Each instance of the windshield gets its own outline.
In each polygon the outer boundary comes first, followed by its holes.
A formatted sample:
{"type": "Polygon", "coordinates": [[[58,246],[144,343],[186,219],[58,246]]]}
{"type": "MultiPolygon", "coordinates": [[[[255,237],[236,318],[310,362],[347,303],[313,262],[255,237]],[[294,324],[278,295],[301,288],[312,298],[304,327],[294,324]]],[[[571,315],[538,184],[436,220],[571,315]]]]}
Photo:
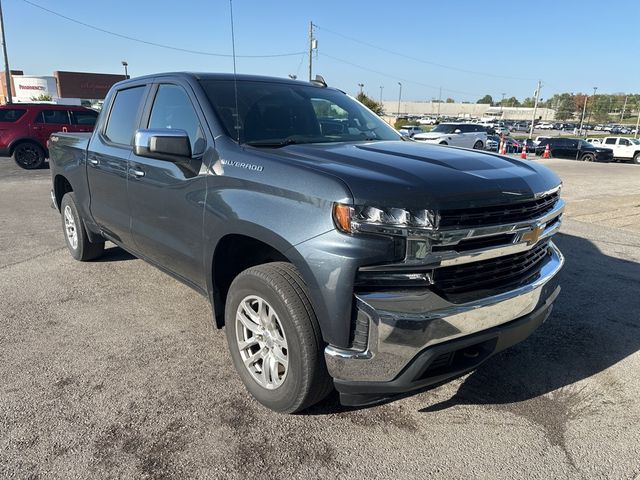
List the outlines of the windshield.
{"type": "Polygon", "coordinates": [[[628,139],[631,143],[636,145],[640,145],[640,141],[639,139],[635,139],[629,138],[628,139]]]}
{"type": "Polygon", "coordinates": [[[205,79],[200,82],[214,110],[226,131],[227,135],[243,144],[255,146],[276,147],[296,143],[324,143],[349,141],[400,140],[399,134],[375,114],[347,95],[336,90],[308,85],[260,81],[237,80],[237,97],[238,114],[236,126],[236,103],[233,80],[209,80],[205,79]]]}
{"type": "Polygon", "coordinates": [[[453,133],[457,126],[453,124],[439,124],[439,125],[435,127],[432,131],[433,132],[444,133],[446,134],[453,133]]]}

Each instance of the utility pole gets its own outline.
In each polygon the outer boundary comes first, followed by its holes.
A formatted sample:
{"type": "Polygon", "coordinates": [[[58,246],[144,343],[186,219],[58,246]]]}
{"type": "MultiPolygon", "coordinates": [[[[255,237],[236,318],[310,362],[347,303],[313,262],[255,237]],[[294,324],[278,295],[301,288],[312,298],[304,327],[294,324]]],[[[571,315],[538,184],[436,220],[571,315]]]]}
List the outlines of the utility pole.
{"type": "Polygon", "coordinates": [[[360,89],[360,95],[364,94],[363,93],[363,90],[364,84],[362,83],[358,83],[358,85],[360,89]]]}
{"type": "Polygon", "coordinates": [[[125,78],[127,79],[129,78],[128,73],[128,62],[124,60],[121,63],[124,68],[125,78]]]}
{"type": "Polygon", "coordinates": [[[501,111],[500,109],[501,114],[501,118],[504,119],[504,114],[503,109],[504,105],[504,101],[506,93],[502,93],[501,106],[501,111]]]}
{"type": "Polygon", "coordinates": [[[442,93],[442,88],[440,85],[439,90],[438,104],[437,115],[438,120],[440,117],[440,108],[442,93]]]}
{"type": "Polygon", "coordinates": [[[588,95],[585,95],[584,103],[583,106],[583,110],[581,118],[580,126],[579,130],[581,136],[582,135],[583,129],[584,120],[588,101],[589,98],[588,95]]]}
{"type": "Polygon", "coordinates": [[[381,86],[380,87],[380,102],[379,102],[382,107],[383,97],[383,88],[385,87],[381,86]]]}
{"type": "Polygon", "coordinates": [[[623,120],[626,108],[628,97],[629,96],[625,96],[624,104],[623,107],[620,120],[621,124],[623,121],[623,120]]]}
{"type": "Polygon", "coordinates": [[[401,116],[400,115],[401,96],[402,92],[402,83],[400,82],[398,82],[399,88],[398,106],[397,113],[397,117],[401,116]]]}
{"type": "Polygon", "coordinates": [[[11,76],[8,58],[6,43],[4,22],[2,10],[1,0],[0,1],[0,26],[4,59],[5,77],[7,96],[7,103],[9,104],[13,103],[12,93],[11,88],[11,76]]]}
{"type": "Polygon", "coordinates": [[[539,101],[540,92],[541,88],[541,82],[539,79],[535,93],[535,99],[533,112],[529,135],[529,139],[532,139],[534,127],[536,116],[537,109],[539,101]]]}
{"type": "Polygon", "coordinates": [[[593,87],[592,106],[589,112],[587,120],[587,123],[590,123],[590,120],[591,114],[595,106],[595,100],[596,92],[598,87],[593,87]]]}
{"type": "Polygon", "coordinates": [[[312,72],[313,52],[317,47],[317,41],[314,37],[314,25],[311,20],[309,23],[309,50],[308,67],[308,71],[309,81],[313,80],[312,79],[312,72]]]}

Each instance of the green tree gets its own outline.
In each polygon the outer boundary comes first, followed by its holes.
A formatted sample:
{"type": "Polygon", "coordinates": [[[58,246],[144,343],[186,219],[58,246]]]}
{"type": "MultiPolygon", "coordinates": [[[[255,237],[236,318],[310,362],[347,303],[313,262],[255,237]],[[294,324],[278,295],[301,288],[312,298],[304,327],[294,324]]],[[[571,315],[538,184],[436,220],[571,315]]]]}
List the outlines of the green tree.
{"type": "Polygon", "coordinates": [[[455,100],[454,99],[449,97],[450,98],[448,98],[444,101],[447,103],[455,103],[455,100]]]}
{"type": "Polygon", "coordinates": [[[530,97],[528,97],[524,99],[521,104],[522,107],[533,108],[535,105],[535,99],[530,97]]]}
{"type": "Polygon", "coordinates": [[[375,101],[362,92],[357,95],[357,100],[363,104],[368,108],[378,115],[383,115],[383,105],[380,103],[375,101]]]}
{"type": "Polygon", "coordinates": [[[29,98],[33,101],[52,101],[52,96],[47,94],[41,94],[38,96],[36,96],[29,98]]]}
{"type": "Polygon", "coordinates": [[[488,94],[483,97],[479,99],[476,103],[479,104],[488,104],[493,105],[493,103],[494,103],[492,98],[491,95],[488,94]]]}
{"type": "Polygon", "coordinates": [[[573,117],[576,111],[576,97],[572,94],[564,93],[559,96],[558,101],[558,105],[556,113],[555,118],[559,120],[566,120],[573,117]]]}

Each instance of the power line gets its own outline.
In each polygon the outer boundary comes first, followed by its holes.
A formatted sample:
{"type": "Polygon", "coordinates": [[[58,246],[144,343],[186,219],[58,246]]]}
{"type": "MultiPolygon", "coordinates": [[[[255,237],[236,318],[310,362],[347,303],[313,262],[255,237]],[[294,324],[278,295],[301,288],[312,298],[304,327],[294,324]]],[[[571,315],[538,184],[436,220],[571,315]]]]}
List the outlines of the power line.
{"type": "Polygon", "coordinates": [[[383,47],[352,37],[343,34],[314,24],[317,28],[326,32],[363,45],[397,56],[425,64],[460,72],[496,78],[500,78],[514,80],[531,81],[531,78],[515,77],[471,70],[430,61],[415,57],[383,47]]]}
{"type": "MultiPolygon", "coordinates": [[[[233,58],[233,54],[225,54],[187,49],[159,43],[145,40],[111,31],[67,16],[27,0],[21,0],[25,3],[56,16],[91,29],[110,35],[124,39],[148,45],[171,50],[200,55],[219,57],[233,58]]],[[[262,55],[236,55],[236,57],[243,58],[268,58],[294,56],[300,55],[306,52],[287,53],[262,55]]]]}
{"type": "MultiPolygon", "coordinates": [[[[440,86],[431,85],[413,80],[400,77],[366,67],[331,55],[324,52],[319,52],[318,55],[326,57],[339,62],[344,63],[363,70],[378,74],[382,76],[396,80],[398,80],[437,90],[441,88],[440,86]]],[[[477,93],[454,90],[452,89],[442,88],[442,90],[449,92],[472,96],[483,96],[477,93]]]]}

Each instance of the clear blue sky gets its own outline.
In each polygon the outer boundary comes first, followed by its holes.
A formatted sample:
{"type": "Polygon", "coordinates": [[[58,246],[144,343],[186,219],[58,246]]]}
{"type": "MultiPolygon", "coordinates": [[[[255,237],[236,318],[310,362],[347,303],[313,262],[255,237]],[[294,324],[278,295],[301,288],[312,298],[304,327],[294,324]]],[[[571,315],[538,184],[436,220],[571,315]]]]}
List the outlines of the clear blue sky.
{"type": "MultiPolygon", "coordinates": [[[[318,56],[314,61],[314,74],[321,73],[330,84],[353,94],[358,91],[358,83],[365,83],[364,91],[377,100],[383,85],[383,99],[398,99],[398,81],[403,82],[403,100],[427,100],[438,97],[438,86],[442,86],[442,97],[474,101],[488,92],[498,101],[503,93],[521,98],[532,95],[537,79],[543,80],[542,98],[560,92],[591,92],[594,85],[600,93],[640,92],[640,0],[601,2],[592,0],[518,1],[375,1],[233,0],[237,55],[259,55],[302,52],[307,49],[309,20],[317,24],[318,56]],[[414,57],[418,61],[358,43],[346,37],[414,57]]],[[[69,21],[29,5],[22,0],[2,0],[11,68],[24,70],[25,74],[51,75],[54,70],[122,72],[121,60],[126,59],[132,76],[164,71],[188,70],[230,72],[232,59],[173,51],[118,38],[69,21]]],[[[166,2],[161,0],[56,0],[29,0],[59,13],[110,31],[176,47],[225,54],[231,54],[229,0],[187,0],[166,2]]],[[[307,77],[307,56],[303,55],[263,59],[237,58],[237,72],[283,76],[296,73],[300,79],[307,77]]]]}

